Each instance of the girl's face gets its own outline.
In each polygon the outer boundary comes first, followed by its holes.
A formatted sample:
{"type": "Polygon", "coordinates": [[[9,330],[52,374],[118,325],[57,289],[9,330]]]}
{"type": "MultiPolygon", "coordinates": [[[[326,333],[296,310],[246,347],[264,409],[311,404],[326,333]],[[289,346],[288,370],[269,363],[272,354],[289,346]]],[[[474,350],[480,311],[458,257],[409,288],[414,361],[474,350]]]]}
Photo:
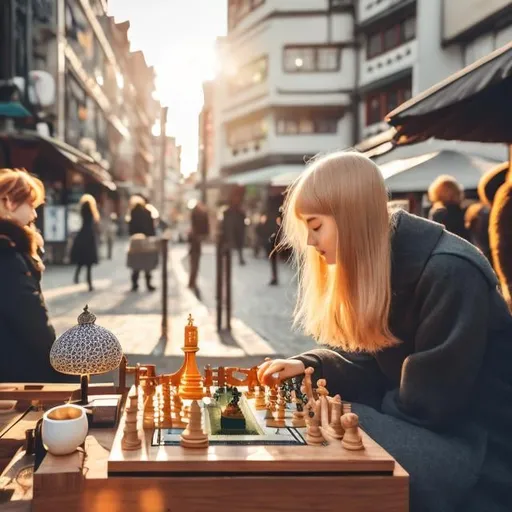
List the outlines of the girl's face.
{"type": "Polygon", "coordinates": [[[28,202],[25,202],[19,205],[15,205],[10,199],[6,198],[5,201],[5,206],[10,215],[10,217],[22,226],[26,226],[33,222],[37,218],[37,214],[32,204],[28,202]]]}
{"type": "Polygon", "coordinates": [[[338,233],[336,223],[332,216],[315,214],[310,214],[306,215],[301,215],[307,226],[308,232],[307,242],[308,246],[314,247],[317,251],[325,260],[328,265],[332,265],[336,264],[336,260],[338,240],[338,233]]]}

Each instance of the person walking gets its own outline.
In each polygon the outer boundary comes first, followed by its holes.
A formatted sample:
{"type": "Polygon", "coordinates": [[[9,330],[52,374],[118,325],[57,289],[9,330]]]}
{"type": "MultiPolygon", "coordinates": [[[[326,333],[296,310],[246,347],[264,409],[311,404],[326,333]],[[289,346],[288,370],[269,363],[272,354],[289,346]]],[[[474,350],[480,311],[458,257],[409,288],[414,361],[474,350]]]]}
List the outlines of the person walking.
{"type": "Polygon", "coordinates": [[[210,230],[208,213],[205,204],[199,201],[193,209],[191,213],[191,229],[189,237],[190,248],[189,252],[190,260],[190,271],[188,287],[197,292],[197,278],[199,270],[200,261],[202,246],[202,242],[209,236],[210,230]]]}
{"type": "Polygon", "coordinates": [[[145,272],[146,286],[148,291],[152,291],[156,290],[152,283],[152,276],[151,272],[158,262],[158,252],[144,250],[140,252],[135,247],[147,245],[146,237],[154,237],[156,233],[154,220],[151,212],[147,207],[145,199],[140,196],[132,196],[130,202],[131,208],[129,218],[129,233],[132,238],[130,244],[129,254],[131,253],[138,263],[132,263],[132,291],[136,292],[139,288],[138,282],[141,269],[145,272]],[[156,255],[156,264],[154,257],[156,255]]]}
{"type": "Polygon", "coordinates": [[[84,266],[86,269],[86,275],[89,291],[94,291],[92,279],[92,266],[98,263],[98,252],[97,231],[100,218],[95,198],[89,194],[84,194],[80,201],[80,210],[82,221],[82,227],[74,239],[71,251],[71,262],[76,265],[74,280],[75,284],[79,283],[81,270],[84,266]]]}
{"type": "Polygon", "coordinates": [[[43,239],[35,230],[33,223],[37,216],[35,209],[44,202],[44,186],[40,180],[22,169],[0,169],[0,351],[0,382],[76,382],[76,378],[56,372],[51,366],[49,356],[52,345],[55,339],[55,332],[50,320],[42,292],[40,283],[44,266],[40,256],[43,243],[43,239]]]}
{"type": "Polygon", "coordinates": [[[235,197],[232,201],[231,205],[225,210],[223,220],[223,230],[225,239],[229,248],[237,250],[240,265],[245,265],[243,250],[245,238],[245,213],[241,207],[241,198],[235,197]]]}

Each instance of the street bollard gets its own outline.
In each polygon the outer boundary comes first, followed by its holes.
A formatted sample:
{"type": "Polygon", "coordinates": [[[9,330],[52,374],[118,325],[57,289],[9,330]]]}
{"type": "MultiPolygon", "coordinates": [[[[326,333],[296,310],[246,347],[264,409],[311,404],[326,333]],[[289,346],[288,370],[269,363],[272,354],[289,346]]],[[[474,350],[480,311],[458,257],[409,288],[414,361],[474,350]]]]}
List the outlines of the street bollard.
{"type": "Polygon", "coordinates": [[[161,239],[162,265],[162,293],[161,297],[162,301],[162,310],[161,333],[161,337],[160,339],[161,343],[167,343],[168,337],[168,243],[170,238],[168,234],[164,233],[161,239]]]}
{"type": "Polygon", "coordinates": [[[220,233],[217,240],[216,251],[216,283],[217,331],[223,330],[223,318],[225,321],[225,329],[231,331],[232,290],[231,292],[231,249],[225,245],[222,233],[220,233]],[[225,309],[225,318],[223,314],[225,309]]]}

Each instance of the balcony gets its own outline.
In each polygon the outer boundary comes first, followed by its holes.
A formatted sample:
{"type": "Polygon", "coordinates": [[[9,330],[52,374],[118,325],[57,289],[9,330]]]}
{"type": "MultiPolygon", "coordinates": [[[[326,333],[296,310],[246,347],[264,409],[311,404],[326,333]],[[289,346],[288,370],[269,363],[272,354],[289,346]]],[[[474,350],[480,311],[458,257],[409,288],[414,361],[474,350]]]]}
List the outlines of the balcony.
{"type": "Polygon", "coordinates": [[[358,22],[360,25],[364,25],[373,20],[379,18],[386,16],[394,11],[415,3],[415,1],[407,0],[360,0],[358,10],[358,22]]]}
{"type": "Polygon", "coordinates": [[[417,41],[413,40],[371,59],[366,60],[366,54],[362,55],[360,82],[361,87],[372,83],[397,74],[413,67],[417,59],[417,41]]]}

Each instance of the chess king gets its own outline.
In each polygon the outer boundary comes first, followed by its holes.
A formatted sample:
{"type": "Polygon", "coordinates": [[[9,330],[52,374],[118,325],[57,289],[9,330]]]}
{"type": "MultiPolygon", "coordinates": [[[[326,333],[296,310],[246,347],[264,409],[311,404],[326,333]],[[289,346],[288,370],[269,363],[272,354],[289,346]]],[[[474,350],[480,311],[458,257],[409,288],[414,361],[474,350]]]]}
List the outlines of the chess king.
{"type": "Polygon", "coordinates": [[[197,365],[196,354],[198,350],[198,329],[194,325],[192,315],[188,316],[188,324],[185,328],[184,345],[182,349],[185,355],[185,359],[182,369],[179,390],[180,399],[191,400],[200,400],[204,397],[203,384],[203,379],[200,373],[197,365]]]}

